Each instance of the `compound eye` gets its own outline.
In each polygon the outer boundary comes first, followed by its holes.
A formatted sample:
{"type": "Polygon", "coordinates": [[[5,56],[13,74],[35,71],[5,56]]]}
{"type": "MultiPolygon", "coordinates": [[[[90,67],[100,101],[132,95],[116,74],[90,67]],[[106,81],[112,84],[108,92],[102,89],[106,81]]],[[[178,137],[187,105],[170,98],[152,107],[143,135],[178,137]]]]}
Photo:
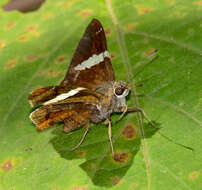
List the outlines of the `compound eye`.
{"type": "Polygon", "coordinates": [[[119,96],[122,95],[125,89],[120,87],[117,87],[115,90],[115,94],[119,96]]]}

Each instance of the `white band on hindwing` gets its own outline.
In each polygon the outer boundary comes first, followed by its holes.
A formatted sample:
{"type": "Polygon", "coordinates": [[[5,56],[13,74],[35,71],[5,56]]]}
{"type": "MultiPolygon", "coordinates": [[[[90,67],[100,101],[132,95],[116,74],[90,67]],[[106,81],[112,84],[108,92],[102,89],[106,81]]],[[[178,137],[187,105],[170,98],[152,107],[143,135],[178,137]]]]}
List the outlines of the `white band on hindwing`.
{"type": "Polygon", "coordinates": [[[48,101],[43,103],[43,105],[47,105],[53,103],[63,100],[76,94],[82,90],[86,89],[82,87],[78,87],[78,88],[71,90],[69,92],[61,94],[52,99],[48,101]]]}

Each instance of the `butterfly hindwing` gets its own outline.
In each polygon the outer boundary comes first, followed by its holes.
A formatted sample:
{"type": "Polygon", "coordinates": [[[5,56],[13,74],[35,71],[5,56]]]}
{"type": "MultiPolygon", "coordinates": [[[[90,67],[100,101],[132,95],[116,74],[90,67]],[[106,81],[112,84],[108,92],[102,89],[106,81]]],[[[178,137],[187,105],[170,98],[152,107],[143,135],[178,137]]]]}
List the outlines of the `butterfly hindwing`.
{"type": "Polygon", "coordinates": [[[66,123],[65,132],[69,132],[73,130],[77,129],[83,126],[88,120],[89,115],[90,113],[89,109],[89,105],[81,103],[69,103],[71,104],[67,104],[49,105],[43,106],[37,109],[31,113],[30,118],[35,125],[37,126],[37,130],[41,131],[42,130],[49,127],[58,122],[64,121],[62,122],[66,123]],[[68,122],[68,127],[67,125],[68,122]]]}
{"type": "Polygon", "coordinates": [[[61,84],[62,85],[70,84],[90,88],[94,88],[100,84],[107,81],[114,81],[114,73],[111,62],[109,54],[107,50],[106,38],[105,35],[104,30],[101,24],[97,19],[93,19],[88,26],[84,34],[77,47],[65,77],[61,84]]]}

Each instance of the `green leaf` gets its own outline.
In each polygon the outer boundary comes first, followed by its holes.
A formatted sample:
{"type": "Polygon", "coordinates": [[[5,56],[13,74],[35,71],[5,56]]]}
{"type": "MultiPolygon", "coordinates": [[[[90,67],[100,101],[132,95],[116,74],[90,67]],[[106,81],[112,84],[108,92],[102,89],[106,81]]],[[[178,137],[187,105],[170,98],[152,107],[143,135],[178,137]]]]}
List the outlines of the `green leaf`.
{"type": "MultiPolygon", "coordinates": [[[[202,57],[201,19],[202,1],[178,1],[158,1],[150,0],[146,2],[141,0],[135,1],[108,0],[104,1],[60,0],[53,2],[47,0],[38,11],[27,14],[0,11],[0,62],[1,66],[0,75],[0,151],[0,189],[9,190],[16,190],[79,189],[179,189],[200,189],[202,156],[201,151],[202,143],[200,139],[202,134],[201,119],[202,93],[201,89],[202,57]],[[133,89],[127,100],[128,105],[142,107],[150,118],[157,123],[161,128],[158,132],[152,128],[145,119],[143,121],[138,113],[127,113],[119,123],[114,122],[120,115],[113,115],[112,119],[113,123],[112,129],[113,139],[116,156],[112,158],[108,139],[107,126],[102,123],[98,125],[91,124],[91,129],[81,147],[73,152],[67,151],[72,147],[77,144],[82,136],[84,129],[79,130],[66,134],[61,131],[62,123],[41,132],[37,132],[35,127],[28,118],[31,110],[27,98],[30,92],[37,87],[56,85],[62,80],[73,53],[87,25],[92,18],[97,18],[102,22],[107,34],[108,48],[112,56],[112,61],[117,80],[123,80],[131,83],[133,89]],[[194,152],[177,145],[178,143],[194,148],[194,152]],[[152,54],[155,50],[159,50],[157,54],[152,54]],[[135,87],[137,83],[144,87],[135,87]]],[[[7,1],[3,0],[0,5],[3,6],[7,1]]]]}

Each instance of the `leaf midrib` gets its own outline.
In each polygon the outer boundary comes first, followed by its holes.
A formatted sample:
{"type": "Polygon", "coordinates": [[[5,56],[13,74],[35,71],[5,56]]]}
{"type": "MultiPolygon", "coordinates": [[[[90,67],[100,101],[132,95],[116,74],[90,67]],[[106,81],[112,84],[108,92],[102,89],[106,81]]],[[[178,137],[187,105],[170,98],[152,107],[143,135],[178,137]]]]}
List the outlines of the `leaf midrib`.
{"type": "MultiPolygon", "coordinates": [[[[108,11],[112,19],[112,21],[115,27],[117,35],[117,40],[120,50],[121,56],[123,60],[123,63],[125,67],[128,74],[128,81],[132,81],[132,90],[133,94],[132,98],[134,103],[134,105],[139,107],[139,103],[135,87],[134,82],[132,71],[132,67],[130,63],[128,55],[124,37],[123,30],[120,25],[112,8],[111,1],[112,0],[106,0],[106,4],[108,9],[108,11]]],[[[142,150],[146,168],[147,180],[148,186],[147,184],[148,190],[152,189],[151,188],[151,167],[148,151],[144,134],[143,123],[143,121],[140,113],[137,113],[137,115],[138,125],[140,129],[141,141],[142,150]]]]}

